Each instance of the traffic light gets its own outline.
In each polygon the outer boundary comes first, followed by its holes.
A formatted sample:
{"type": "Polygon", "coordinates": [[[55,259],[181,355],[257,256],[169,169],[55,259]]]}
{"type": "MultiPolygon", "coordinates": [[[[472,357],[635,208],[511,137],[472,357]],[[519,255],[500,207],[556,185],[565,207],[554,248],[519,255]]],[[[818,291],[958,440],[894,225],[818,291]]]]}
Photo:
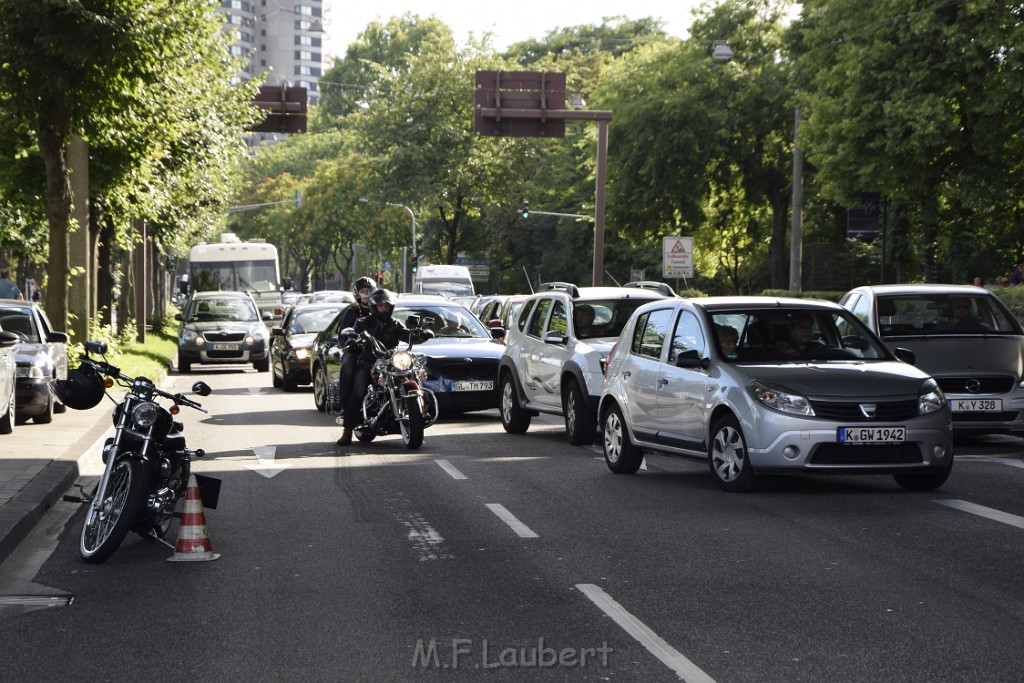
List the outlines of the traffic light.
{"type": "Polygon", "coordinates": [[[529,215],[529,209],[528,202],[524,200],[521,206],[520,211],[521,217],[524,219],[528,219],[529,215]]]}
{"type": "Polygon", "coordinates": [[[416,273],[418,269],[418,254],[413,253],[411,257],[410,264],[412,273],[416,273]]]}

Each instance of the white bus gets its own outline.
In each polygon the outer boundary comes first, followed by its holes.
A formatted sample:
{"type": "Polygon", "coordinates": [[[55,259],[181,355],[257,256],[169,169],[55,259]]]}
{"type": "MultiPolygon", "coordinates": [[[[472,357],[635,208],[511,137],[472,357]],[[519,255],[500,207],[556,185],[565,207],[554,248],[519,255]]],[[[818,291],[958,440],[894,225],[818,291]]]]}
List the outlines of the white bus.
{"type": "Polygon", "coordinates": [[[279,271],[278,253],[275,245],[262,241],[243,242],[232,233],[224,233],[219,243],[207,243],[192,247],[189,254],[189,274],[187,286],[182,288],[183,293],[190,294],[197,291],[241,291],[250,293],[262,313],[269,313],[273,319],[280,319],[284,313],[281,292],[288,287],[283,287],[279,271]]]}

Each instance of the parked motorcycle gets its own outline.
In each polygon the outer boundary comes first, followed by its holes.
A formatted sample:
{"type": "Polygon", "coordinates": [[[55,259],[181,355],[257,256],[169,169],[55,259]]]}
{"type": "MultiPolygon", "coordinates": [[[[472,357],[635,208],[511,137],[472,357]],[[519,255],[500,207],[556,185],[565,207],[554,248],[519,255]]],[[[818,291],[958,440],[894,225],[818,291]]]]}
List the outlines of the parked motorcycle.
{"type": "MultiPolygon", "coordinates": [[[[370,377],[371,381],[361,406],[361,422],[352,431],[361,442],[371,442],[378,436],[400,433],[406,448],[415,449],[422,445],[425,429],[435,423],[438,413],[438,405],[434,393],[418,384],[427,377],[426,355],[412,351],[417,335],[413,335],[413,341],[404,349],[386,349],[376,338],[365,332],[357,333],[349,327],[338,336],[347,340],[344,347],[358,354],[366,346],[370,347],[375,358],[370,377]]],[[[329,386],[327,404],[337,411],[341,411],[343,402],[339,394],[339,382],[335,381],[329,386]]],[[[342,347],[334,347],[327,353],[339,362],[343,351],[342,347]]],[[[408,325],[413,328],[417,324],[416,316],[411,316],[408,325]]],[[[340,416],[335,419],[340,425],[343,421],[340,416]]]]}
{"type": "MultiPolygon", "coordinates": [[[[80,542],[80,555],[86,563],[102,563],[113,554],[131,530],[171,546],[164,538],[174,517],[177,501],[185,496],[191,473],[191,458],[205,455],[203,449],[187,449],[181,423],[173,419],[183,405],[207,413],[200,405],[180,393],[173,394],[160,390],[146,377],[130,377],[121,373],[120,368],[106,362],[107,345],[101,341],[86,341],[78,368],[68,372],[68,379],[51,381],[51,389],[60,401],[73,409],[85,410],[97,406],[114,383],[129,389],[122,401],[117,402],[113,412],[114,436],[106,440],[102,453],[105,469],[95,489],[89,493],[79,484],[80,496],[64,496],[64,500],[88,504],[80,542]],[[173,402],[169,407],[159,404],[157,398],[173,402]],[[102,362],[89,354],[104,356],[102,362]]],[[[204,507],[216,508],[220,480],[203,476],[201,484],[204,507]]],[[[192,393],[207,397],[212,388],[200,381],[193,384],[192,393]]]]}

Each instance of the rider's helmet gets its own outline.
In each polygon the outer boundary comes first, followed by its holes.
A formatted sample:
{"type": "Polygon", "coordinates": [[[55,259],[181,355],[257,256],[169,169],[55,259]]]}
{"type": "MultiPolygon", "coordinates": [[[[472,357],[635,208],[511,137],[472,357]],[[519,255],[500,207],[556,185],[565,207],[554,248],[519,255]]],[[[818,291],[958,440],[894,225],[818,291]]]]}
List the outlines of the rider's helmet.
{"type": "Polygon", "coordinates": [[[369,300],[370,310],[370,315],[379,320],[385,320],[391,318],[397,299],[394,293],[387,289],[381,288],[372,293],[369,300]],[[386,305],[385,311],[378,310],[378,305],[386,305]]]}
{"type": "Polygon", "coordinates": [[[361,296],[360,291],[363,290],[368,290],[371,294],[377,287],[376,283],[371,278],[363,276],[356,279],[353,283],[352,290],[358,304],[364,306],[368,305],[367,300],[368,297],[361,296]]]}
{"type": "Polygon", "coordinates": [[[52,380],[49,385],[52,395],[61,403],[75,410],[89,410],[101,402],[105,392],[102,377],[90,367],[84,365],[68,371],[67,380],[52,380]]]}

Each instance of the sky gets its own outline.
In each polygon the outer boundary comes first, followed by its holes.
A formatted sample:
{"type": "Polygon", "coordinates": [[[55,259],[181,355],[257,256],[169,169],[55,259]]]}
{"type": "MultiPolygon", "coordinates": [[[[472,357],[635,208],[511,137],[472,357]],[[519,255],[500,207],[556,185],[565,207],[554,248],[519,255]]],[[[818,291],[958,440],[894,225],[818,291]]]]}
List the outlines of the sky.
{"type": "Polygon", "coordinates": [[[333,56],[343,57],[347,47],[371,21],[387,21],[390,17],[412,12],[423,18],[434,16],[450,26],[459,45],[464,45],[471,32],[478,36],[488,31],[494,33],[493,44],[501,51],[510,44],[531,38],[540,38],[555,28],[585,24],[600,25],[604,17],[623,15],[634,20],[650,16],[664,21],[668,35],[683,38],[692,22],[692,10],[701,4],[701,0],[584,0],[580,2],[567,2],[555,0],[512,0],[476,2],[463,0],[326,0],[329,7],[328,22],[328,50],[333,56]]]}

